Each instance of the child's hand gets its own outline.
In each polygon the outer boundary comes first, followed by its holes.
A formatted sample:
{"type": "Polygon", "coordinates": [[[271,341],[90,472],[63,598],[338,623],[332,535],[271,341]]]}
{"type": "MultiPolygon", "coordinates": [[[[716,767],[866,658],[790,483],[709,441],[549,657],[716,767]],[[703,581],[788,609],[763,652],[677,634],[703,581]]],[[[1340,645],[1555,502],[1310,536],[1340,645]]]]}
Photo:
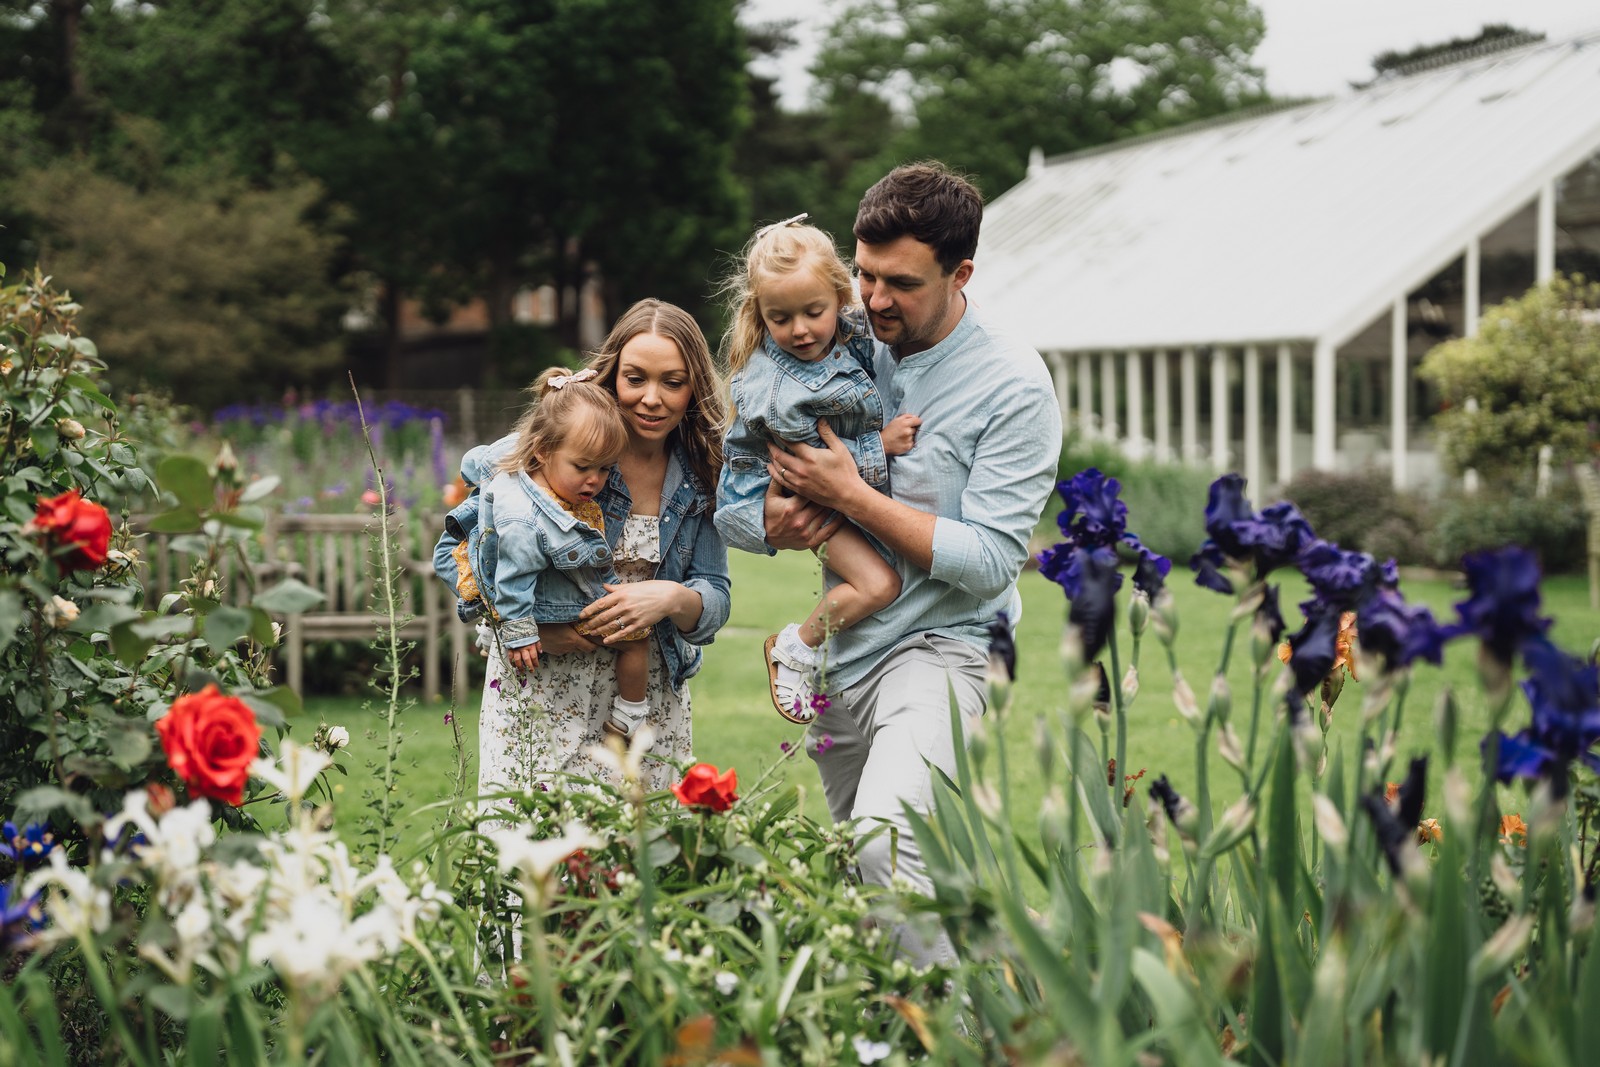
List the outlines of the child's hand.
{"type": "Polygon", "coordinates": [[[916,436],[922,422],[920,417],[907,413],[896,416],[881,432],[881,440],[885,454],[889,456],[897,456],[907,454],[915,443],[916,436]]]}
{"type": "Polygon", "coordinates": [[[507,651],[507,658],[511,666],[520,670],[536,670],[539,665],[539,660],[542,647],[540,641],[532,644],[507,651]]]}

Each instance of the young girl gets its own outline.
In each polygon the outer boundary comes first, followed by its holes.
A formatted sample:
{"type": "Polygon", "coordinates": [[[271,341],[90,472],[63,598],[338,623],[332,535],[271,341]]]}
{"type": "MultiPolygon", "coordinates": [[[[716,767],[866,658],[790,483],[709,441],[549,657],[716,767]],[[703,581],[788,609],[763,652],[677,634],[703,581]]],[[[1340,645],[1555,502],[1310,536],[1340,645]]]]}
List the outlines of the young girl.
{"type": "MultiPolygon", "coordinates": [[[[471,486],[489,480],[446,518],[446,530],[435,551],[436,571],[456,590],[463,619],[487,614],[510,667],[534,671],[540,664],[539,623],[567,623],[586,636],[604,637],[579,619],[583,608],[606,594],[605,584],[616,582],[604,515],[596,498],[628,444],[629,433],[614,396],[595,382],[595,370],[572,372],[558,368],[546,371],[531,389],[537,398],[508,438],[509,448],[473,448],[462,461],[462,476],[471,486]]],[[[617,694],[605,729],[628,738],[647,716],[648,630],[624,635],[616,648],[617,694]]]]}
{"type": "MultiPolygon", "coordinates": [[[[763,497],[770,483],[768,444],[775,439],[820,444],[815,425],[823,417],[853,455],[865,482],[888,492],[888,458],[910,451],[921,419],[905,413],[884,424],[884,404],[872,381],[873,345],[859,308],[853,308],[850,274],[827,233],[803,223],[807,214],[759,229],[743,253],[743,264],[724,284],[733,318],[724,346],[732,378],[730,388],[733,412],[724,442],[725,465],[718,486],[719,522],[723,505],[763,497]]],[[[804,623],[788,625],[765,642],[771,696],[779,713],[794,723],[809,723],[815,715],[811,700],[830,634],[848,628],[894,601],[902,587],[898,574],[862,532],[844,523],[827,542],[823,561],[834,581],[804,623]]]]}

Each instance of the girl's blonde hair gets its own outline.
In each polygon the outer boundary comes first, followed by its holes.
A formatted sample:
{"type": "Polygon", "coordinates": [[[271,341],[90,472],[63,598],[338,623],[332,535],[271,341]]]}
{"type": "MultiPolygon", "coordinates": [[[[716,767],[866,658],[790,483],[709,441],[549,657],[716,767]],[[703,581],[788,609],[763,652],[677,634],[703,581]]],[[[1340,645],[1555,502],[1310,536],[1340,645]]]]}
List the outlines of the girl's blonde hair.
{"type": "MultiPolygon", "coordinates": [[[[759,288],[765,279],[805,269],[813,270],[819,280],[833,289],[841,309],[854,303],[850,272],[829,235],[816,227],[793,221],[760,228],[742,252],[733,271],[725,278],[720,291],[727,303],[730,323],[721,348],[731,375],[742,369],[762,343],[767,333],[759,308],[759,288]]],[[[842,318],[839,327],[841,333],[848,328],[842,318]]]]}
{"type": "Polygon", "coordinates": [[[722,464],[721,432],[725,421],[722,380],[715,366],[706,337],[692,316],[677,306],[652,298],[640,299],[619,318],[600,347],[590,356],[587,366],[597,372],[596,383],[610,392],[614,406],[621,350],[639,335],[659,336],[675,344],[686,365],[691,398],[686,414],[671,435],[686,456],[689,471],[709,498],[714,492],[722,464]]]}
{"type": "Polygon", "coordinates": [[[600,464],[610,464],[620,458],[627,446],[629,432],[614,395],[601,386],[597,378],[577,381],[571,368],[547,369],[528,390],[536,398],[519,420],[514,430],[516,442],[511,452],[500,461],[498,471],[537,471],[541,465],[539,455],[547,455],[567,446],[600,464]]]}

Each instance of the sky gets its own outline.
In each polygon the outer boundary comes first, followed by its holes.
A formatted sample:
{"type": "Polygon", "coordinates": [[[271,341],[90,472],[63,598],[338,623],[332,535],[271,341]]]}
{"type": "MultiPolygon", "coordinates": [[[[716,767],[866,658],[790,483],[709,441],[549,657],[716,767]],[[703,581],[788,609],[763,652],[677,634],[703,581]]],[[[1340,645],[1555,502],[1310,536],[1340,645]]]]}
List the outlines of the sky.
{"type": "MultiPolygon", "coordinates": [[[[1405,51],[1413,46],[1475,35],[1485,23],[1505,23],[1547,34],[1552,40],[1600,30],[1600,0],[1254,0],[1266,20],[1266,34],[1254,57],[1265,73],[1268,90],[1275,95],[1294,97],[1331,95],[1347,89],[1349,83],[1371,75],[1370,59],[1382,51],[1405,51]]],[[[839,0],[749,0],[744,20],[753,21],[799,18],[795,33],[802,41],[778,65],[780,95],[787,106],[802,107],[811,80],[804,71],[815,53],[819,36],[839,6],[839,0]]]]}

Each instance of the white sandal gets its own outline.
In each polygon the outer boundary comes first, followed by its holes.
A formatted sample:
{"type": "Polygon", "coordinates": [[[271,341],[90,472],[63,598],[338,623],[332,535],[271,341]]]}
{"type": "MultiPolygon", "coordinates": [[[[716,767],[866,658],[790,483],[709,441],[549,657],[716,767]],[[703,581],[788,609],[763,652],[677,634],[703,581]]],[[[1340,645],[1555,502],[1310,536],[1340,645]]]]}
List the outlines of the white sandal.
{"type": "Polygon", "coordinates": [[[778,635],[774,633],[765,640],[763,650],[769,676],[769,690],[774,707],[784,719],[798,725],[808,725],[817,718],[812,702],[815,691],[809,677],[810,669],[791,660],[777,649],[778,635]],[[780,665],[796,672],[799,677],[798,684],[790,684],[780,678],[780,665]]]}

